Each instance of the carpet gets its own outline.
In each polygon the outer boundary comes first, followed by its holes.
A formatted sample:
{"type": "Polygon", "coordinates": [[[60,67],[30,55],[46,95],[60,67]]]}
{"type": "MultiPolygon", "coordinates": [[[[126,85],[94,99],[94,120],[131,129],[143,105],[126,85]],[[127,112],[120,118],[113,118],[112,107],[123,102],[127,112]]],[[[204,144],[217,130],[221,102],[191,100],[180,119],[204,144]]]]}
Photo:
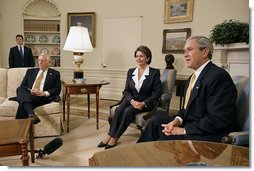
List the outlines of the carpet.
{"type": "MultiPolygon", "coordinates": [[[[85,116],[71,114],[70,119],[70,132],[60,136],[63,140],[63,145],[58,149],[54,152],[49,155],[45,155],[43,158],[35,160],[35,164],[30,162],[30,166],[89,166],[88,159],[92,157],[95,152],[101,151],[105,150],[102,148],[98,148],[97,146],[107,133],[109,128],[108,122],[106,120],[100,119],[99,124],[99,128],[100,129],[96,130],[96,119],[92,117],[89,119],[85,116]]],[[[131,144],[135,144],[137,140],[140,135],[140,131],[131,124],[124,134],[119,140],[117,146],[113,148],[116,148],[131,144]]],[[[20,156],[14,156],[10,157],[0,158],[0,164],[7,166],[22,166],[20,156]]],[[[48,143],[56,137],[48,137],[44,138],[35,138],[35,149],[42,149],[48,143]]]]}

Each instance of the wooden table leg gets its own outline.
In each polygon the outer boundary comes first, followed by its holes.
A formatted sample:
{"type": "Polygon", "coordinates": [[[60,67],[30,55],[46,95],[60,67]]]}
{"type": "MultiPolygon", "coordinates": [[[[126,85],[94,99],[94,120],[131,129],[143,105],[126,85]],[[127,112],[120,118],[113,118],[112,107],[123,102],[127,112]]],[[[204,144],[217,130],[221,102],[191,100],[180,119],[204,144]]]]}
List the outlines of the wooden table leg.
{"type": "Polygon", "coordinates": [[[90,94],[87,94],[87,98],[88,106],[88,119],[90,119],[90,94]]]}
{"type": "Polygon", "coordinates": [[[99,128],[99,89],[97,86],[96,95],[96,127],[98,131],[99,128]]]}
{"type": "Polygon", "coordinates": [[[22,139],[21,141],[20,139],[20,143],[19,141],[21,148],[21,153],[22,157],[21,158],[23,167],[24,166],[29,166],[29,162],[28,147],[28,140],[26,139],[22,139]]]}
{"type": "Polygon", "coordinates": [[[66,95],[67,101],[67,133],[69,133],[69,126],[70,122],[69,124],[70,114],[70,94],[68,94],[66,95]]]}
{"type": "Polygon", "coordinates": [[[63,121],[65,121],[65,106],[66,94],[63,94],[63,121]]]}
{"type": "Polygon", "coordinates": [[[34,131],[33,122],[31,122],[30,131],[29,129],[30,134],[29,137],[30,141],[30,145],[31,157],[31,162],[34,163],[35,162],[34,151],[34,131]]]}

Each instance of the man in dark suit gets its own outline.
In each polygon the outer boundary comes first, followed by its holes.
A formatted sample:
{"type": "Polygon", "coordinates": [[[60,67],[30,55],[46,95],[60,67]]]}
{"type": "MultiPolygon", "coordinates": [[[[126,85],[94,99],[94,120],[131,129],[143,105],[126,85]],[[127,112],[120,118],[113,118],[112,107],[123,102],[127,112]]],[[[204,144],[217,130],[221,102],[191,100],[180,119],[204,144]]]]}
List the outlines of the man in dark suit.
{"type": "Polygon", "coordinates": [[[17,34],[16,39],[17,46],[10,48],[9,57],[9,68],[22,67],[34,67],[35,65],[34,59],[33,57],[32,50],[29,48],[23,45],[23,37],[22,35],[18,35],[17,34]]]}
{"type": "Polygon", "coordinates": [[[226,135],[230,132],[238,129],[236,122],[236,106],[237,90],[229,74],[223,69],[217,66],[210,61],[212,57],[213,49],[212,43],[210,42],[208,38],[201,36],[194,36],[187,39],[184,49],[184,55],[187,67],[195,70],[194,72],[187,82],[185,90],[185,104],[183,109],[179,111],[176,116],[169,116],[167,112],[162,111],[158,111],[151,119],[145,130],[139,139],[138,142],[161,140],[199,140],[220,142],[222,137],[226,135]],[[192,82],[191,86],[188,85],[192,82]],[[187,96],[190,94],[189,99],[187,96]]]}
{"type": "Polygon", "coordinates": [[[17,89],[17,100],[19,104],[18,111],[17,109],[16,119],[28,118],[29,117],[34,118],[34,123],[36,124],[40,122],[40,120],[34,113],[33,109],[37,107],[42,105],[47,104],[53,101],[60,101],[60,97],[59,96],[61,89],[61,84],[60,75],[59,71],[49,68],[50,61],[50,57],[46,54],[43,53],[39,55],[38,60],[38,64],[39,68],[36,68],[28,69],[24,78],[21,84],[17,89]]]}

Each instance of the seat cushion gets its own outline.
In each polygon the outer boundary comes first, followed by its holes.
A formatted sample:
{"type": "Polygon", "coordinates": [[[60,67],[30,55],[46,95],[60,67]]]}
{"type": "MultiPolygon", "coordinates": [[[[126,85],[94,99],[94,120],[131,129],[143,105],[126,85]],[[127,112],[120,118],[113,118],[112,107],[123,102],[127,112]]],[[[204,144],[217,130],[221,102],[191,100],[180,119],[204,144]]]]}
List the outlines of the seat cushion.
{"type": "MultiPolygon", "coordinates": [[[[62,110],[61,103],[59,102],[51,102],[51,103],[35,108],[34,112],[39,116],[49,115],[57,113],[60,113],[62,110]]],[[[0,111],[0,116],[10,117],[14,117],[16,116],[16,112],[18,108],[18,102],[14,101],[11,101],[7,99],[1,104],[0,111]]]]}
{"type": "Polygon", "coordinates": [[[39,116],[50,115],[54,114],[59,113],[62,111],[61,103],[59,102],[51,102],[51,103],[40,106],[34,109],[35,114],[37,114],[39,116]]]}
{"type": "MultiPolygon", "coordinates": [[[[149,112],[143,112],[138,114],[137,114],[135,119],[132,123],[136,124],[137,125],[143,127],[145,123],[145,119],[144,121],[143,116],[147,114],[149,112]]],[[[113,106],[110,110],[110,116],[112,119],[115,113],[115,111],[118,106],[117,104],[117,106],[113,106]]]]}
{"type": "Polygon", "coordinates": [[[17,116],[16,115],[16,112],[18,108],[18,102],[14,101],[11,101],[7,99],[9,98],[5,99],[3,103],[0,106],[0,116],[13,117],[17,116]]]}

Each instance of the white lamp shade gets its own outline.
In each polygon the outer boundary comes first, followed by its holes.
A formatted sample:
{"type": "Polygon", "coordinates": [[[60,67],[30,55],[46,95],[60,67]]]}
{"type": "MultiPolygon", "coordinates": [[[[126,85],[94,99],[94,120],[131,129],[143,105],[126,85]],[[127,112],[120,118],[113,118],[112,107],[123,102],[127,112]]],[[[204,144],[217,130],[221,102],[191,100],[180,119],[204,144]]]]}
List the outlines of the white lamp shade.
{"type": "Polygon", "coordinates": [[[90,39],[88,31],[89,30],[85,27],[81,26],[71,26],[64,46],[63,50],[75,52],[92,52],[93,50],[93,48],[90,39]]]}

